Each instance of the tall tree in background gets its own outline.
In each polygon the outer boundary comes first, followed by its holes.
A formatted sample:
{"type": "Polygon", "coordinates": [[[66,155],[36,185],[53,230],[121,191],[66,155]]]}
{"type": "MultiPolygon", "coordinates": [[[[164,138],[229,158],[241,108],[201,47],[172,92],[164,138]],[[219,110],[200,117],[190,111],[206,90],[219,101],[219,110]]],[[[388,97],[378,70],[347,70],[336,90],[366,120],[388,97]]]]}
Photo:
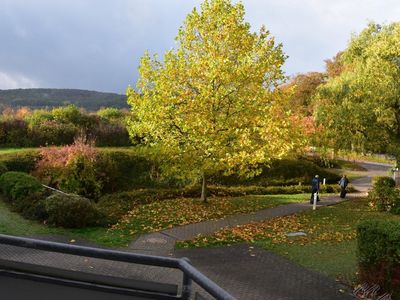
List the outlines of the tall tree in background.
{"type": "Polygon", "coordinates": [[[318,86],[324,83],[326,77],[324,73],[316,72],[310,72],[303,74],[299,74],[292,78],[289,83],[285,85],[284,89],[290,89],[291,91],[289,98],[289,104],[292,110],[297,114],[304,116],[310,116],[313,111],[313,105],[312,100],[317,91],[318,86]]]}
{"type": "Polygon", "coordinates": [[[382,26],[372,23],[358,35],[354,36],[340,59],[343,64],[343,69],[339,76],[333,77],[324,85],[320,87],[318,95],[319,105],[317,116],[320,122],[324,124],[328,139],[333,147],[341,149],[349,149],[365,151],[377,151],[384,152],[394,155],[399,163],[400,155],[400,28],[400,23],[394,23],[382,26]]]}
{"type": "Polygon", "coordinates": [[[342,60],[342,56],[343,52],[341,51],[339,51],[333,58],[325,60],[326,68],[326,75],[330,78],[336,77],[342,73],[344,69],[344,64],[342,60]]]}
{"type": "Polygon", "coordinates": [[[274,159],[282,157],[298,145],[301,137],[293,127],[284,105],[285,99],[276,87],[281,83],[284,77],[281,67],[285,59],[281,45],[277,45],[266,29],[262,27],[258,34],[250,32],[250,25],[244,21],[244,8],[241,3],[233,4],[228,0],[206,0],[201,6],[200,12],[195,9],[188,15],[177,36],[177,49],[167,52],[162,62],[146,53],[141,60],[139,71],[140,75],[137,85],[137,91],[129,87],[127,91],[128,101],[135,115],[130,121],[128,126],[132,136],[141,136],[145,143],[155,146],[162,150],[163,157],[174,163],[169,165],[171,171],[182,171],[186,176],[191,175],[202,179],[202,199],[206,202],[206,189],[207,175],[217,171],[234,172],[251,175],[255,174],[259,163],[267,163],[274,159]]]}

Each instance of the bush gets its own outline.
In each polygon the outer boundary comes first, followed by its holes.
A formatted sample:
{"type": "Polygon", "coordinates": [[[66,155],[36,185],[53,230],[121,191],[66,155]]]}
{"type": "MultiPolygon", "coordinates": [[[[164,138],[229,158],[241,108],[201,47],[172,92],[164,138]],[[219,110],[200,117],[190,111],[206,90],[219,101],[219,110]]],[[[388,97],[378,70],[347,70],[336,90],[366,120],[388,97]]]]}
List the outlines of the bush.
{"type": "Polygon", "coordinates": [[[0,188],[3,193],[10,202],[17,200],[26,198],[33,194],[42,192],[44,190],[40,182],[34,177],[22,172],[7,172],[0,176],[0,188]]]}
{"type": "Polygon", "coordinates": [[[373,187],[376,189],[382,187],[391,187],[391,188],[395,187],[396,184],[394,179],[392,177],[384,176],[377,176],[379,177],[375,177],[373,181],[373,187]]]}
{"type": "Polygon", "coordinates": [[[41,159],[38,161],[35,173],[42,181],[61,190],[77,194],[94,199],[100,196],[102,185],[101,179],[97,175],[96,164],[98,153],[92,144],[89,144],[82,140],[77,140],[71,145],[60,148],[52,147],[42,149],[40,153],[41,159]]]}
{"type": "Polygon", "coordinates": [[[66,166],[64,176],[61,181],[59,187],[63,190],[70,192],[76,193],[80,195],[94,199],[96,199],[100,196],[102,187],[102,183],[96,175],[96,167],[94,163],[87,157],[83,155],[78,155],[70,160],[66,166]]]}
{"type": "Polygon", "coordinates": [[[48,194],[44,191],[34,193],[23,198],[18,199],[12,202],[12,206],[11,208],[15,211],[19,213],[25,218],[33,220],[39,220],[43,221],[47,218],[47,214],[45,208],[43,204],[43,200],[48,194]]]}
{"type": "Polygon", "coordinates": [[[400,203],[400,191],[395,188],[395,181],[390,177],[378,177],[374,179],[372,191],[369,193],[368,198],[372,207],[376,208],[379,211],[389,211],[395,213],[399,211],[400,203]]]}
{"type": "Polygon", "coordinates": [[[96,224],[99,216],[97,211],[91,201],[88,199],[77,195],[69,194],[54,193],[54,194],[45,199],[40,205],[43,205],[47,216],[46,220],[49,225],[59,226],[67,228],[78,228],[96,224]]]}
{"type": "Polygon", "coordinates": [[[400,295],[400,222],[378,219],[376,220],[368,220],[360,223],[357,230],[358,238],[358,259],[360,271],[360,281],[372,284],[377,284],[384,288],[387,292],[393,293],[393,299],[397,299],[400,295]]]}

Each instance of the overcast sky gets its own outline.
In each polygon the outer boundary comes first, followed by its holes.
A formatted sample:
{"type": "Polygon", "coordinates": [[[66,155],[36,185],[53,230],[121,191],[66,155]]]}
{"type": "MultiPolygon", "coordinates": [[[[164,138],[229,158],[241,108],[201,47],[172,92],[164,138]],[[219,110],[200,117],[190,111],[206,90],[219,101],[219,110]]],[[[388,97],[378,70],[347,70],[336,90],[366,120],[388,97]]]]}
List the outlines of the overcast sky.
{"type": "MultiPolygon", "coordinates": [[[[0,0],[0,89],[37,87],[50,88],[75,88],[124,93],[128,84],[136,85],[138,62],[146,49],[161,56],[175,45],[174,39],[185,17],[194,6],[199,6],[200,0],[0,0]]],[[[361,31],[370,20],[379,23],[400,21],[400,0],[244,0],[246,19],[252,25],[252,31],[257,31],[263,23],[283,46],[284,50],[289,57],[285,65],[287,75],[311,71],[321,71],[324,67],[324,60],[333,56],[340,50],[344,49],[352,33],[361,31]]]]}

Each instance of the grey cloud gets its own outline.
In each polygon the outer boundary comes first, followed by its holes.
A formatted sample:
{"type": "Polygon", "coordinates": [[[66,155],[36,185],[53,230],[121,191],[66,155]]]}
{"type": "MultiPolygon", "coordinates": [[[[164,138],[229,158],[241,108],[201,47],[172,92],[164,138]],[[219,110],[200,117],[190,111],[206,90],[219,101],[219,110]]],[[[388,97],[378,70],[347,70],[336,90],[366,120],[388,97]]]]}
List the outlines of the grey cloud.
{"type": "MultiPolygon", "coordinates": [[[[40,87],[79,88],[124,93],[128,84],[134,85],[137,78],[137,69],[140,58],[146,49],[161,56],[166,51],[175,45],[174,38],[185,17],[194,7],[200,4],[200,0],[58,0],[0,0],[0,88],[5,85],[35,85],[40,87]]],[[[332,1],[322,0],[245,0],[246,18],[252,25],[252,30],[257,30],[264,23],[278,41],[284,43],[284,50],[289,56],[285,69],[289,74],[323,69],[323,60],[332,56],[338,51],[344,48],[352,31],[358,31],[366,25],[368,18],[378,22],[391,21],[400,14],[400,5],[394,0],[381,1],[377,0],[332,1]]]]}

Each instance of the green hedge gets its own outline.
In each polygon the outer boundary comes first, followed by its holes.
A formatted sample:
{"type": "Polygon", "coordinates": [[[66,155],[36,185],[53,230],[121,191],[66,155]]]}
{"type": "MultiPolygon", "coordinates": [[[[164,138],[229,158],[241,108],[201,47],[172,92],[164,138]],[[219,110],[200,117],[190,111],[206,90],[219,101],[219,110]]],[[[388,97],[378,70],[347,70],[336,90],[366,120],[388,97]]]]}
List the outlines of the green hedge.
{"type": "MultiPolygon", "coordinates": [[[[296,194],[307,193],[311,192],[311,187],[307,185],[291,185],[287,186],[266,186],[268,187],[260,186],[211,186],[208,188],[210,195],[221,196],[233,196],[256,195],[279,194],[296,194]]],[[[336,193],[340,192],[340,188],[337,184],[335,185],[321,185],[320,193],[336,193]]],[[[355,188],[349,187],[350,192],[354,191],[355,188]]]]}
{"type": "Polygon", "coordinates": [[[382,176],[384,177],[378,177],[374,178],[373,182],[373,186],[368,196],[368,199],[372,207],[373,207],[379,211],[387,211],[396,214],[400,214],[400,190],[395,188],[395,181],[390,177],[382,176]]]}
{"type": "Polygon", "coordinates": [[[36,163],[39,158],[39,150],[26,150],[12,153],[7,153],[0,155],[0,163],[4,164],[8,171],[15,171],[29,173],[35,169],[36,163]]]}
{"type": "Polygon", "coordinates": [[[77,195],[69,194],[67,195],[59,193],[55,193],[41,202],[45,212],[46,223],[50,225],[59,226],[67,228],[79,228],[91,225],[98,224],[99,219],[99,215],[95,207],[89,199],[77,195]]]}
{"type": "Polygon", "coordinates": [[[359,224],[357,231],[358,247],[358,254],[360,281],[375,284],[379,284],[384,290],[393,294],[393,299],[399,299],[400,295],[400,222],[391,220],[375,219],[365,221],[359,224]]]}
{"type": "Polygon", "coordinates": [[[99,173],[98,175],[103,183],[103,193],[108,193],[135,188],[153,187],[157,185],[157,184],[150,174],[155,167],[153,162],[143,156],[136,153],[135,150],[128,149],[115,150],[117,149],[103,149],[99,148],[99,156],[97,166],[99,173]]]}
{"type": "Polygon", "coordinates": [[[19,213],[26,218],[31,219],[42,219],[43,211],[39,204],[40,200],[46,196],[46,192],[37,179],[25,173],[19,172],[7,172],[0,176],[0,188],[5,200],[7,200],[11,207],[11,209],[19,213]]]}
{"type": "Polygon", "coordinates": [[[394,179],[392,177],[384,176],[378,176],[373,179],[373,186],[374,188],[385,187],[395,187],[396,184],[394,179]]]}
{"type": "Polygon", "coordinates": [[[211,181],[215,184],[224,185],[248,185],[271,186],[297,185],[300,183],[304,185],[309,185],[313,177],[317,174],[322,178],[326,178],[326,183],[337,183],[341,177],[320,167],[314,163],[304,158],[299,158],[297,159],[284,159],[275,161],[268,167],[263,167],[261,173],[253,178],[242,178],[234,175],[228,176],[224,176],[221,174],[212,175],[211,181]]]}
{"type": "Polygon", "coordinates": [[[7,172],[0,176],[0,189],[4,195],[8,200],[12,202],[18,200],[23,199],[33,194],[38,193],[43,191],[43,188],[39,181],[34,177],[28,174],[21,172],[7,172]]]}

